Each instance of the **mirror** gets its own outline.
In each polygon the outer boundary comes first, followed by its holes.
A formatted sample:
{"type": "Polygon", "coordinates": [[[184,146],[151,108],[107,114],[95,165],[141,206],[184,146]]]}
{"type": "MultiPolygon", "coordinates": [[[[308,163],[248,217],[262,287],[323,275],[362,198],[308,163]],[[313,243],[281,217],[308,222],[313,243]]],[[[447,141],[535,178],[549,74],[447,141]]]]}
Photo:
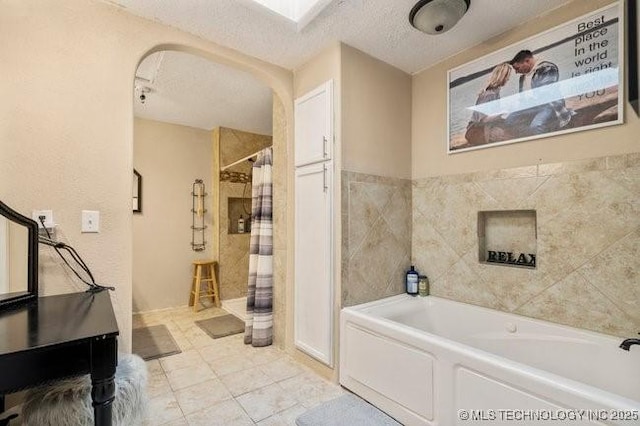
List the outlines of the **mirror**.
{"type": "Polygon", "coordinates": [[[38,227],[36,222],[16,212],[0,201],[0,307],[19,302],[24,302],[37,298],[38,246],[38,227]]]}

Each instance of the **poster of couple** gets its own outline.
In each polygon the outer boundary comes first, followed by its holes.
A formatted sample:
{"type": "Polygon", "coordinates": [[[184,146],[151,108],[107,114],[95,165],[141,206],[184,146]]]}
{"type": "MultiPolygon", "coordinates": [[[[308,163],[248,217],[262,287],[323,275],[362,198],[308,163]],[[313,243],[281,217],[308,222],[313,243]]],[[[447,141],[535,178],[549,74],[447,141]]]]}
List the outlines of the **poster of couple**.
{"type": "Polygon", "coordinates": [[[623,13],[620,4],[616,3],[517,43],[449,71],[448,78],[448,153],[455,153],[622,123],[623,117],[622,57],[623,53],[622,20],[623,13]]]}

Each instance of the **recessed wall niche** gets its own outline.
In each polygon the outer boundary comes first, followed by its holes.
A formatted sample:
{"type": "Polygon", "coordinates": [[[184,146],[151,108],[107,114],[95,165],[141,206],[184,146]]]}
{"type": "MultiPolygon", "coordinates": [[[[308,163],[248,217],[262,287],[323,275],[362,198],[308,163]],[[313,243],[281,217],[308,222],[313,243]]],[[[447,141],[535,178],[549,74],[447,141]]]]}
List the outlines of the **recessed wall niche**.
{"type": "Polygon", "coordinates": [[[238,198],[228,197],[228,217],[229,221],[228,234],[250,234],[251,220],[251,214],[246,212],[251,210],[252,198],[238,198]],[[243,227],[242,225],[243,232],[239,232],[239,219],[243,218],[243,227]]]}
{"type": "Polygon", "coordinates": [[[485,264],[535,269],[536,265],[537,241],[536,210],[505,210],[503,211],[478,211],[478,234],[479,262],[485,264]]]}

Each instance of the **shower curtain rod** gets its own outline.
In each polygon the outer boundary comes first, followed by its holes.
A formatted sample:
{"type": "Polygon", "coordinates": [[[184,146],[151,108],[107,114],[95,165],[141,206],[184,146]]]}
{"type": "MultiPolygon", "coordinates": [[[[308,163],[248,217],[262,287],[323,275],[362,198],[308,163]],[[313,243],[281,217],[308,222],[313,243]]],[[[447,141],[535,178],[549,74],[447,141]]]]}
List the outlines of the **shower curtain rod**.
{"type": "Polygon", "coordinates": [[[241,163],[255,156],[261,151],[266,148],[272,147],[272,145],[270,145],[260,149],[260,150],[247,156],[240,159],[230,164],[223,167],[221,167],[221,171],[223,171],[231,167],[241,163]]]}

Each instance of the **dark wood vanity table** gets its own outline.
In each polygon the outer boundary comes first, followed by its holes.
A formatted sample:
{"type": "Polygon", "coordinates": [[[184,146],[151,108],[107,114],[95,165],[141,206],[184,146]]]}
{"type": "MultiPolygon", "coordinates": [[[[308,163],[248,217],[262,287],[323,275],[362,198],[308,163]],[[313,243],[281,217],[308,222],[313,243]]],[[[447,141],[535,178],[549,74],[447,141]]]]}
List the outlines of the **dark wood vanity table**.
{"type": "Polygon", "coordinates": [[[58,379],[91,373],[94,414],[94,424],[101,426],[111,425],[112,404],[115,393],[114,377],[117,363],[117,342],[116,337],[119,333],[108,291],[94,292],[83,292],[43,297],[14,307],[5,307],[0,312],[0,396],[58,379]]]}

